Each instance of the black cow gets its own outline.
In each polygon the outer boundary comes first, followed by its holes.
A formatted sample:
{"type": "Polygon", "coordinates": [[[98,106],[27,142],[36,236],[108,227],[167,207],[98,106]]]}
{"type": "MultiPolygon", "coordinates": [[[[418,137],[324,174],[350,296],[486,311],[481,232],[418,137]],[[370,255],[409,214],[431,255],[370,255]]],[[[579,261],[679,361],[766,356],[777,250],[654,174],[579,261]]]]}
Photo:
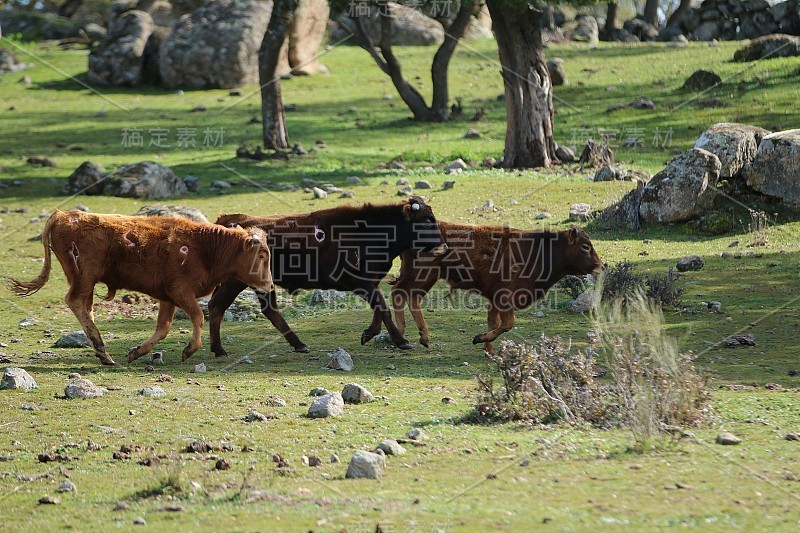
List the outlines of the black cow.
{"type": "MultiPolygon", "coordinates": [[[[226,226],[259,227],[268,232],[274,283],[291,292],[301,289],[333,289],[353,292],[364,298],[374,311],[372,323],[362,334],[360,343],[364,344],[381,332],[381,322],[385,325],[393,343],[401,349],[408,349],[412,347],[393,323],[389,309],[378,285],[392,267],[393,260],[406,250],[413,249],[428,251],[440,256],[447,249],[431,208],[419,197],[412,197],[401,204],[345,206],[296,215],[253,216],[244,214],[222,214],[215,223],[226,226]]],[[[247,285],[231,279],[218,287],[208,305],[211,343],[211,350],[218,356],[228,355],[221,345],[220,325],[225,311],[247,285]]],[[[263,313],[297,352],[307,353],[309,349],[289,327],[277,306],[275,291],[267,293],[257,291],[263,313]]]]}

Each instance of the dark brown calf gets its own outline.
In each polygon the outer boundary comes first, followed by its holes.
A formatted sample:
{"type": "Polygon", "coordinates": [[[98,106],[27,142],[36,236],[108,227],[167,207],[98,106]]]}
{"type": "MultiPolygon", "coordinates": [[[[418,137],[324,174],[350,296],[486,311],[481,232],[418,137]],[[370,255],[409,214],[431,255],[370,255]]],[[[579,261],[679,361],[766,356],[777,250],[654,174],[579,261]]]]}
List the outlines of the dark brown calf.
{"type": "MultiPolygon", "coordinates": [[[[365,343],[381,332],[381,323],[385,325],[393,343],[403,349],[412,348],[392,321],[390,310],[378,286],[392,266],[394,259],[407,249],[429,250],[435,255],[443,253],[446,249],[431,209],[421,198],[413,197],[400,204],[345,206],[297,215],[255,216],[241,214],[221,215],[216,224],[261,228],[269,233],[274,283],[291,292],[301,289],[333,289],[353,292],[365,299],[373,310],[373,321],[361,336],[361,344],[365,343]]],[[[209,303],[211,350],[220,357],[227,354],[221,344],[220,326],[225,311],[246,285],[231,279],[218,288],[209,303]]],[[[275,293],[263,294],[256,291],[264,314],[297,352],[309,352],[308,348],[291,329],[278,309],[275,293]]]]}
{"type": "Polygon", "coordinates": [[[567,275],[586,275],[600,270],[602,265],[587,234],[582,230],[574,227],[564,231],[521,230],[512,228],[458,224],[440,221],[439,226],[449,251],[442,256],[434,258],[410,249],[402,254],[401,272],[391,291],[396,323],[401,332],[405,333],[404,308],[407,304],[420,333],[420,343],[427,347],[429,340],[428,328],[421,310],[422,300],[440,278],[446,281],[452,288],[474,291],[488,299],[488,332],[474,336],[473,343],[484,343],[487,351],[491,353],[493,348],[492,342],[500,335],[513,327],[516,310],[524,309],[543,297],[550,287],[567,275]]]}
{"type": "Polygon", "coordinates": [[[98,282],[108,286],[107,300],[111,300],[118,289],[126,289],[144,293],[158,299],[160,303],[156,330],[151,337],[128,353],[129,362],[147,354],[155,344],[166,336],[171,327],[176,307],[184,309],[192,321],[193,331],[191,342],[183,349],[182,359],[186,360],[201,347],[201,335],[204,319],[196,298],[210,294],[216,286],[230,279],[235,279],[260,290],[271,291],[273,287],[266,233],[258,229],[231,229],[174,218],[153,218],[89,214],[78,211],[56,211],[46,223],[42,239],[45,254],[43,269],[37,278],[27,283],[11,279],[10,289],[21,297],[36,293],[48,281],[51,268],[51,248],[65,272],[69,286],[65,301],[79,321],[101,362],[106,365],[114,365],[93,318],[93,301],[94,287],[98,282]]]}

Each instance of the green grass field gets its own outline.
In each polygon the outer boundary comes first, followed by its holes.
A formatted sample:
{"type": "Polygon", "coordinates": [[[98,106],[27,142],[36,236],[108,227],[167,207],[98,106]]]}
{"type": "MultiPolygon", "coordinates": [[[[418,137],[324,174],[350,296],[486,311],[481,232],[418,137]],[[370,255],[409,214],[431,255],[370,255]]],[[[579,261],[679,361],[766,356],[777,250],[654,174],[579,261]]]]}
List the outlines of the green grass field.
{"type": "MultiPolygon", "coordinates": [[[[739,221],[734,231],[716,238],[694,234],[681,225],[648,228],[638,233],[589,227],[598,253],[607,262],[633,260],[639,270],[664,273],[684,254],[702,254],[707,266],[680,278],[689,312],[666,311],[670,331],[710,377],[716,416],[709,426],[690,429],[698,438],[679,440],[643,456],[630,451],[630,432],[565,426],[475,425],[461,422],[475,404],[475,373],[490,370],[481,350],[469,341],[486,327],[484,308],[438,306],[427,312],[432,346],[402,353],[357,341],[370,316],[366,309],[319,309],[302,298],[285,316],[313,352],[295,355],[264,318],[222,325],[229,358],[216,360],[205,347],[186,363],[179,361],[190,323],[179,320],[163,343],[165,364],[148,373],[145,360],[103,369],[87,349],[53,349],[55,339],[80,327],[63,302],[67,282],[58,266],[44,290],[24,300],[0,290],[0,354],[33,374],[40,389],[27,393],[3,392],[0,404],[0,499],[3,529],[32,531],[133,529],[136,516],[159,528],[254,531],[384,531],[655,529],[673,528],[795,530],[800,523],[800,443],[784,440],[785,433],[799,430],[798,397],[800,361],[800,215],[757,200],[721,206],[739,221]],[[424,446],[407,445],[407,454],[389,458],[383,481],[344,480],[347,462],[357,449],[373,449],[383,438],[401,438],[414,426],[430,435],[424,446]],[[339,419],[306,419],[309,389],[319,386],[337,390],[354,380],[381,397],[371,404],[348,407],[339,419]],[[748,207],[770,213],[769,243],[754,256],[722,259],[721,252],[747,251],[748,207]],[[59,399],[72,371],[114,390],[101,399],[74,401],[59,399]],[[231,461],[231,470],[214,471],[215,458],[180,453],[196,437],[234,449],[211,454],[231,461]],[[324,370],[325,354],[339,345],[352,353],[357,369],[348,375],[324,370]],[[721,338],[741,330],[755,335],[755,348],[712,347],[721,338]],[[172,376],[165,398],[144,398],[137,393],[163,373],[172,376]],[[738,447],[721,447],[712,442],[722,429],[744,439],[738,447]],[[251,408],[276,417],[262,424],[239,421],[251,408]],[[143,446],[126,461],[111,458],[123,443],[143,446]],[[37,453],[59,452],[72,459],[63,463],[38,463],[37,453]],[[296,471],[278,473],[271,457],[282,454],[296,471]],[[76,494],[54,492],[67,476],[78,486],[76,494]],[[321,468],[303,466],[301,455],[321,456],[321,468]],[[709,299],[722,302],[722,314],[700,308],[709,299]],[[59,506],[36,504],[46,495],[60,497],[59,506]],[[289,406],[270,408],[265,402],[276,395],[289,406]],[[201,361],[211,368],[206,374],[189,373],[201,361]],[[26,316],[39,320],[33,327],[18,326],[26,316]],[[36,403],[38,411],[21,410],[23,403],[36,403]],[[245,354],[254,365],[235,364],[245,354]],[[328,462],[334,452],[343,462],[328,462]],[[130,509],[114,511],[120,501],[130,509]]],[[[322,56],[332,75],[284,81],[284,99],[298,108],[287,115],[290,138],[310,149],[319,138],[329,146],[300,159],[259,163],[234,158],[239,143],[259,143],[260,125],[247,125],[259,112],[257,86],[245,87],[237,98],[224,91],[189,91],[181,95],[157,89],[100,89],[100,96],[75,81],[85,79],[87,51],[28,45],[18,55],[33,68],[0,77],[0,205],[13,211],[0,216],[0,275],[32,279],[41,268],[40,212],[84,204],[94,212],[133,214],[144,202],[110,197],[65,197],[58,194],[70,172],[87,159],[107,168],[150,159],[202,180],[201,191],[175,201],[201,209],[211,220],[221,212],[283,213],[307,211],[352,202],[397,201],[395,179],[428,179],[435,187],[424,193],[440,220],[566,228],[569,204],[586,201],[599,209],[624,195],[628,182],[591,183],[591,173],[569,165],[546,171],[472,170],[456,177],[456,188],[442,192],[443,166],[458,157],[474,161],[501,154],[505,128],[501,78],[492,41],[461,46],[451,64],[451,96],[463,98],[465,118],[443,124],[415,124],[389,82],[360,48],[338,47],[322,56]],[[312,200],[309,193],[266,190],[270,184],[295,183],[306,177],[343,186],[348,176],[360,176],[366,184],[354,186],[355,200],[312,200]],[[34,168],[24,161],[31,155],[51,156],[57,168],[34,168]],[[195,146],[178,147],[179,128],[195,128],[195,146]],[[232,182],[231,193],[219,196],[209,188],[213,179],[232,182]],[[144,146],[124,146],[123,136],[139,129],[144,146]],[[483,133],[480,140],[462,138],[470,126],[483,133]],[[487,115],[478,123],[467,121],[480,106],[487,115]],[[409,170],[386,170],[392,160],[401,160],[409,170]],[[166,130],[167,146],[150,146],[166,130]],[[534,220],[542,210],[554,214],[552,220],[534,220]],[[497,210],[482,208],[490,198],[497,210]],[[32,85],[16,83],[25,74],[32,85]]],[[[548,57],[564,57],[570,85],[556,88],[556,141],[581,149],[587,137],[609,134],[622,167],[656,172],[715,122],[734,121],[787,130],[799,122],[800,58],[775,59],[752,65],[730,63],[737,44],[693,44],[681,49],[658,44],[550,47],[548,57]],[[680,89],[684,80],[697,68],[714,69],[725,81],[716,91],[698,96],[680,89]],[[605,112],[609,105],[650,97],[658,109],[605,112]],[[623,140],[639,136],[640,145],[625,149],[623,140]]],[[[584,342],[589,319],[566,311],[566,293],[553,290],[544,303],[518,314],[516,327],[503,338],[533,342],[542,332],[584,342]]],[[[132,307],[118,301],[97,304],[97,323],[117,361],[154,329],[155,306],[146,301],[132,307]]],[[[398,49],[407,76],[428,92],[431,48],[398,49]]]]}

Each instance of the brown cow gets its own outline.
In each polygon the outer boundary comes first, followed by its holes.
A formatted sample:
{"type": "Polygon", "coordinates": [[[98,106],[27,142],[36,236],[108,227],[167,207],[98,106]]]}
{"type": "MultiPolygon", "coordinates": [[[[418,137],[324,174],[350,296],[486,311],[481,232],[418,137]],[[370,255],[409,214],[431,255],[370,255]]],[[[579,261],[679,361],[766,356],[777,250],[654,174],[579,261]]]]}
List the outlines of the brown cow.
{"type": "Polygon", "coordinates": [[[484,343],[487,352],[492,353],[492,342],[500,335],[513,327],[515,310],[525,309],[544,296],[548,289],[567,275],[583,275],[595,272],[603,267],[587,234],[582,230],[574,227],[565,231],[522,230],[505,227],[477,226],[439,221],[439,226],[449,250],[444,256],[434,258],[410,249],[402,254],[401,272],[391,292],[397,327],[405,333],[404,309],[406,302],[419,330],[421,344],[428,347],[429,333],[421,308],[422,300],[439,279],[443,279],[454,289],[463,289],[477,292],[489,300],[488,313],[488,332],[474,336],[473,343],[484,343]]]}
{"type": "MultiPolygon", "coordinates": [[[[333,289],[353,292],[366,300],[373,310],[373,321],[362,335],[360,343],[364,344],[381,331],[381,323],[385,325],[393,343],[402,349],[412,348],[391,320],[390,310],[378,286],[392,266],[394,259],[407,249],[432,250],[434,255],[443,253],[446,249],[432,210],[421,198],[411,197],[402,203],[383,205],[342,206],[306,214],[262,216],[239,214],[220,215],[216,224],[260,227],[269,233],[272,256],[272,268],[275,284],[291,292],[301,289],[333,289]]],[[[210,329],[211,349],[219,357],[227,354],[221,344],[220,327],[225,311],[244,288],[244,284],[231,280],[218,287],[208,305],[210,329]]],[[[277,306],[276,293],[262,294],[256,291],[264,314],[296,351],[304,353],[310,351],[288,325],[277,306]]]]}
{"type": "Polygon", "coordinates": [[[34,294],[49,280],[52,248],[66,275],[69,286],[65,301],[79,321],[102,365],[115,365],[114,360],[106,351],[101,335],[93,319],[93,294],[96,283],[104,283],[108,288],[107,300],[111,300],[118,289],[126,289],[144,293],[158,299],[160,304],[155,333],[142,344],[130,350],[127,357],[130,362],[148,353],[157,342],[163,339],[171,328],[176,307],[184,309],[192,321],[193,331],[191,342],[184,348],[182,357],[184,361],[201,347],[201,335],[204,317],[196,298],[210,294],[216,286],[230,279],[235,279],[260,290],[269,291],[273,289],[267,235],[259,229],[232,229],[173,218],[86,214],[80,211],[57,211],[47,220],[42,238],[45,254],[43,267],[38,277],[28,283],[11,279],[9,288],[19,296],[34,294]]]}

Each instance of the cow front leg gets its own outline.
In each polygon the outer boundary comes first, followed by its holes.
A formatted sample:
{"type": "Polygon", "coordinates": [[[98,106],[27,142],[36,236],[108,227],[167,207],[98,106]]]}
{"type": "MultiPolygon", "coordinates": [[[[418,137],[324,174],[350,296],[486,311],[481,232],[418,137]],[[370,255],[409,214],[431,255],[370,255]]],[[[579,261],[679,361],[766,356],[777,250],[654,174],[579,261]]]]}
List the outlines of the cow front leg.
{"type": "Polygon", "coordinates": [[[84,332],[91,343],[95,354],[103,365],[112,366],[116,364],[112,357],[107,352],[100,333],[93,319],[92,305],[93,299],[93,285],[87,290],[82,289],[76,283],[68,292],[65,297],[65,301],[68,306],[76,317],[81,325],[84,332]]]}
{"type": "Polygon", "coordinates": [[[275,290],[268,293],[260,291],[255,291],[261,304],[261,311],[265,316],[293,348],[295,352],[302,353],[310,353],[309,349],[299,338],[293,331],[286,321],[277,305],[277,297],[275,290]]]}
{"type": "Polygon", "coordinates": [[[150,352],[156,343],[162,340],[166,337],[172,326],[176,307],[172,302],[162,300],[160,303],[156,328],[152,336],[143,343],[129,351],[128,356],[128,363],[132,362],[137,359],[150,352]]]}
{"type": "Polygon", "coordinates": [[[500,318],[500,326],[493,329],[485,333],[476,335],[473,340],[473,344],[477,344],[482,343],[489,344],[489,349],[492,349],[491,344],[497,337],[513,328],[515,317],[513,309],[508,311],[503,311],[499,312],[500,318]]]}
{"type": "Polygon", "coordinates": [[[359,291],[368,302],[373,311],[373,321],[369,328],[363,332],[361,339],[361,344],[363,345],[376,336],[380,331],[380,321],[375,328],[375,317],[378,316],[386,327],[393,344],[399,348],[404,350],[414,348],[405,338],[395,325],[391,318],[391,314],[382,293],[376,285],[372,285],[369,287],[364,287],[363,292],[359,291]]]}
{"type": "Polygon", "coordinates": [[[195,299],[191,299],[184,302],[177,302],[184,311],[188,314],[193,326],[191,342],[184,348],[182,355],[183,362],[200,349],[202,342],[201,336],[204,323],[204,315],[199,305],[195,299]]]}
{"type": "Polygon", "coordinates": [[[229,280],[217,287],[212,296],[208,304],[210,337],[211,351],[217,356],[226,356],[227,353],[222,346],[221,339],[220,326],[223,320],[225,311],[227,310],[236,298],[247,286],[247,285],[237,280],[229,280]]]}
{"type": "Polygon", "coordinates": [[[394,320],[396,326],[402,335],[405,335],[406,328],[405,313],[405,307],[408,300],[408,294],[405,288],[395,285],[392,289],[390,294],[394,312],[394,320]]]}

